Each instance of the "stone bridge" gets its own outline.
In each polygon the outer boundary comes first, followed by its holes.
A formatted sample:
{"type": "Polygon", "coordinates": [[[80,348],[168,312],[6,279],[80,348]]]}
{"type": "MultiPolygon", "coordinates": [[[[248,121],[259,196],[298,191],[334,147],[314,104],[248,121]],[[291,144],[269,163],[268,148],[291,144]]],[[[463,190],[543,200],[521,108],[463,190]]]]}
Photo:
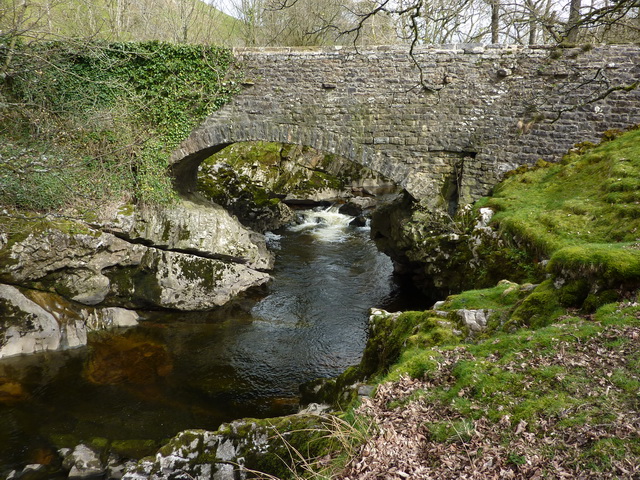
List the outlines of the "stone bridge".
{"type": "Polygon", "coordinates": [[[407,47],[327,48],[236,49],[235,56],[245,75],[240,93],[229,103],[206,119],[172,155],[171,163],[177,187],[184,193],[194,190],[199,162],[224,147],[235,142],[261,140],[305,145],[341,156],[377,171],[405,188],[410,194],[432,206],[448,202],[469,202],[487,193],[507,170],[542,159],[555,162],[576,142],[598,140],[604,131],[640,123],[640,88],[635,88],[640,77],[640,47],[631,45],[564,48],[456,45],[418,48],[411,58],[407,47]]]}

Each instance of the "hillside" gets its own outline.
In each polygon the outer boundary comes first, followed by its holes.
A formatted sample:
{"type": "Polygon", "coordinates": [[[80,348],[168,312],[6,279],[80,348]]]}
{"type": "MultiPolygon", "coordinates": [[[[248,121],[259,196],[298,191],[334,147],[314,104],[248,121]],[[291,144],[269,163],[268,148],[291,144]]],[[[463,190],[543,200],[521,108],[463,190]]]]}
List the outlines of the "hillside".
{"type": "Polygon", "coordinates": [[[208,4],[199,0],[143,0],[135,2],[98,0],[93,2],[81,0],[37,0],[25,4],[11,3],[9,12],[0,19],[3,32],[19,31],[24,33],[24,39],[55,40],[70,38],[112,41],[148,41],[153,40],[170,42],[210,44],[232,46],[238,43],[241,29],[239,21],[208,4]]]}

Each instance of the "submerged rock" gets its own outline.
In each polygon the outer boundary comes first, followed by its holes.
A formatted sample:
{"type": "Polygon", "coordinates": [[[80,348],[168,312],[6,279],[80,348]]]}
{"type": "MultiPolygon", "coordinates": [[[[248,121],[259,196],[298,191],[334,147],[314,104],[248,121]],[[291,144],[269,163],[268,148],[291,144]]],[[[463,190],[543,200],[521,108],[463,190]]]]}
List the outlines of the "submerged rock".
{"type": "Polygon", "coordinates": [[[92,343],[91,352],[83,371],[83,376],[92,383],[98,385],[115,385],[124,383],[138,385],[149,385],[168,375],[174,369],[171,357],[165,345],[150,340],[140,335],[118,335],[99,339],[92,343]]]}

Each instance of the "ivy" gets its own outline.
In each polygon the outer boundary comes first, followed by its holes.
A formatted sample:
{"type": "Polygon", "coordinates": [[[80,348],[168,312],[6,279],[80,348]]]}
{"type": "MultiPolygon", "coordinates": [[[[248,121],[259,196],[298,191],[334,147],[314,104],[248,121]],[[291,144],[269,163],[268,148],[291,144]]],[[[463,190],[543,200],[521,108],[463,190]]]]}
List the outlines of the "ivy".
{"type": "MultiPolygon", "coordinates": [[[[209,115],[226,103],[237,90],[237,74],[231,69],[233,58],[230,50],[214,46],[163,43],[159,42],[78,43],[70,42],[46,42],[17,47],[11,58],[0,87],[1,97],[18,108],[3,109],[0,135],[5,137],[5,143],[19,144],[31,148],[34,142],[44,143],[60,156],[88,159],[101,169],[120,170],[124,167],[132,174],[124,177],[134,180],[128,185],[132,197],[144,203],[167,203],[174,195],[167,173],[167,160],[170,154],[185,137],[209,115]]],[[[11,204],[11,198],[0,194],[0,201],[11,204]]],[[[6,62],[5,52],[0,51],[0,62],[6,62]]],[[[0,180],[9,173],[0,170],[0,180]]]]}

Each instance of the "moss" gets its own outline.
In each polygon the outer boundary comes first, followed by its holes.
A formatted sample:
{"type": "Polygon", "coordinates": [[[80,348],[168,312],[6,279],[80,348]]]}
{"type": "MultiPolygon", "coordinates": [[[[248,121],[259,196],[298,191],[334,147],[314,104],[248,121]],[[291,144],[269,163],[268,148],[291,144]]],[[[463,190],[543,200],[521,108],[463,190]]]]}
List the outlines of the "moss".
{"type": "Polygon", "coordinates": [[[94,437],[89,440],[88,445],[95,451],[104,457],[108,450],[110,443],[108,439],[103,437],[94,437]]]}
{"type": "Polygon", "coordinates": [[[385,380],[394,381],[398,380],[402,376],[407,375],[413,378],[422,378],[437,370],[439,363],[437,362],[441,359],[441,355],[437,350],[417,348],[413,348],[404,350],[397,362],[391,367],[387,376],[385,376],[385,380]]]}
{"type": "Polygon", "coordinates": [[[550,271],[558,274],[569,272],[571,276],[587,278],[593,282],[598,281],[608,286],[626,285],[629,289],[640,285],[640,250],[633,245],[621,244],[585,244],[576,246],[571,246],[560,249],[552,256],[548,267],[550,271]]]}
{"type": "Polygon", "coordinates": [[[136,209],[135,205],[131,203],[127,203],[120,206],[117,211],[118,214],[121,215],[127,216],[131,216],[135,213],[136,209]]]}
{"type": "Polygon", "coordinates": [[[606,473],[612,471],[613,463],[621,461],[632,456],[637,456],[640,451],[640,442],[638,439],[624,440],[620,438],[606,438],[595,440],[591,445],[581,456],[581,460],[590,468],[598,472],[606,473]]]}
{"type": "Polygon", "coordinates": [[[115,440],[110,443],[110,451],[124,458],[131,459],[140,459],[146,456],[154,454],[158,448],[157,442],[153,440],[137,439],[130,439],[126,440],[115,440]]]}
{"type": "Polygon", "coordinates": [[[181,449],[189,449],[189,451],[194,451],[200,454],[202,453],[202,435],[203,431],[199,430],[191,430],[189,431],[184,431],[172,439],[158,450],[158,453],[163,456],[169,456],[174,451],[181,449]]]}
{"type": "MultiPolygon", "coordinates": [[[[616,261],[611,257],[605,261],[602,252],[604,245],[611,244],[611,249],[621,248],[620,242],[634,242],[637,236],[635,232],[640,228],[640,219],[635,197],[640,184],[640,131],[633,130],[626,133],[614,132],[607,134],[600,145],[579,144],[563,159],[562,164],[520,173],[512,176],[496,187],[487,205],[498,210],[494,219],[507,234],[514,236],[534,251],[552,257],[565,248],[575,249],[584,248],[580,253],[574,250],[564,252],[557,260],[578,255],[585,264],[589,264],[589,256],[601,264],[616,261]],[[625,194],[616,197],[612,194],[625,194]]],[[[605,264],[601,269],[608,270],[605,264]]]]}
{"type": "Polygon", "coordinates": [[[521,304],[515,309],[504,328],[523,327],[525,326],[533,328],[543,327],[550,324],[564,312],[561,306],[558,292],[555,288],[551,280],[547,280],[534,289],[533,292],[523,300],[521,304]]]}
{"type": "Polygon", "coordinates": [[[445,303],[441,308],[445,310],[468,309],[500,309],[514,304],[517,298],[521,296],[523,291],[518,284],[507,281],[501,281],[494,287],[485,289],[471,290],[464,291],[459,294],[448,297],[445,303]]]}
{"type": "Polygon", "coordinates": [[[616,301],[620,298],[620,294],[618,290],[609,289],[611,290],[606,290],[595,293],[589,293],[585,299],[582,305],[583,312],[588,313],[592,313],[599,309],[602,306],[616,301]]]}
{"type": "Polygon", "coordinates": [[[172,230],[172,225],[170,221],[169,220],[165,220],[161,237],[162,242],[167,242],[170,238],[170,237],[172,230]]]}
{"type": "MultiPolygon", "coordinates": [[[[247,419],[227,425],[217,432],[239,446],[238,454],[244,458],[246,467],[281,479],[296,478],[295,474],[302,475],[307,464],[303,459],[314,459],[326,456],[339,450],[339,442],[330,435],[336,420],[314,415],[295,415],[269,419],[247,419]]],[[[211,463],[216,461],[212,451],[209,456],[202,456],[197,460],[211,463]]]]}
{"type": "Polygon", "coordinates": [[[558,290],[558,302],[564,307],[581,307],[589,294],[591,286],[590,282],[583,278],[570,281],[563,285],[558,290]]]}
{"type": "Polygon", "coordinates": [[[226,268],[225,264],[215,260],[203,259],[195,257],[181,256],[174,260],[175,264],[180,268],[180,275],[189,282],[200,286],[207,291],[212,291],[218,286],[226,268]]]}

